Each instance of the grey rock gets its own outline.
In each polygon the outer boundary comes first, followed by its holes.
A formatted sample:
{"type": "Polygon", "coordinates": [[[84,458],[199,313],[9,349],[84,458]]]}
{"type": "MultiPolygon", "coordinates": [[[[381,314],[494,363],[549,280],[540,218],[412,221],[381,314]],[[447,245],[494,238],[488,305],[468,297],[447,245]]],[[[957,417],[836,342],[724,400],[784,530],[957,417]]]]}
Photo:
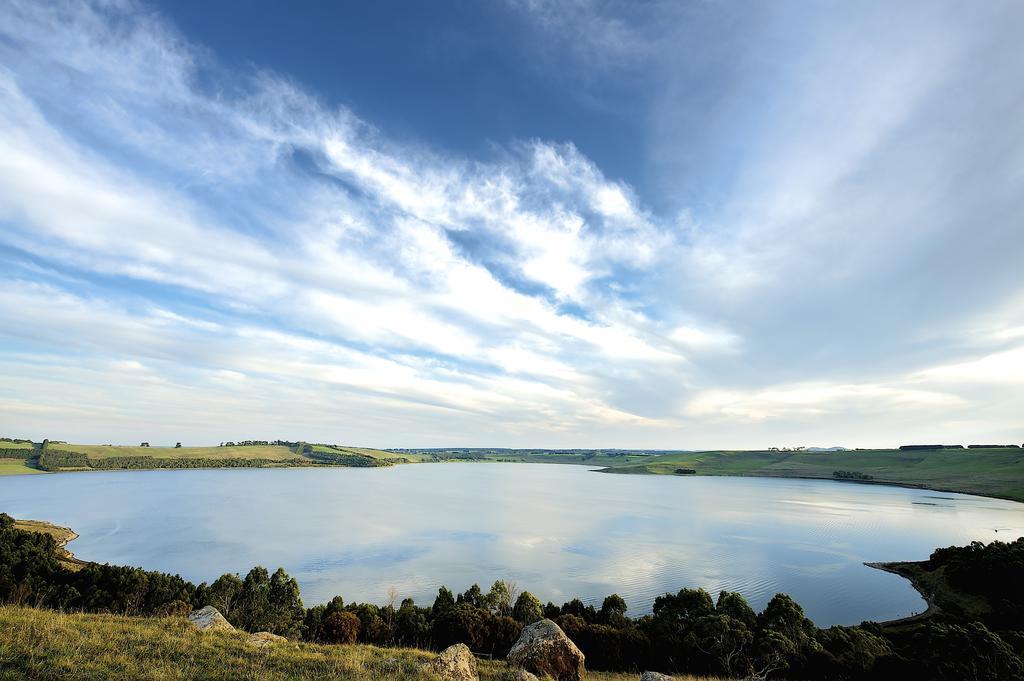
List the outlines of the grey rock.
{"type": "Polygon", "coordinates": [[[288,638],[263,631],[265,632],[257,632],[249,635],[248,643],[256,647],[266,647],[275,643],[284,643],[288,642],[288,638]]]}
{"type": "Polygon", "coordinates": [[[519,638],[507,656],[507,662],[510,667],[524,669],[540,677],[549,676],[557,681],[581,681],[585,675],[585,656],[556,623],[548,619],[543,619],[524,628],[519,638]]]}
{"type": "Polygon", "coordinates": [[[448,681],[479,681],[477,665],[476,660],[469,648],[464,644],[459,643],[448,647],[427,665],[430,671],[441,680],[448,681]]]}
{"type": "Polygon", "coordinates": [[[200,609],[192,612],[188,616],[189,621],[200,631],[230,631],[235,629],[215,607],[208,605],[200,609]]]}
{"type": "Polygon", "coordinates": [[[644,671],[640,677],[640,681],[672,681],[672,677],[658,672],[650,671],[644,671]]]}

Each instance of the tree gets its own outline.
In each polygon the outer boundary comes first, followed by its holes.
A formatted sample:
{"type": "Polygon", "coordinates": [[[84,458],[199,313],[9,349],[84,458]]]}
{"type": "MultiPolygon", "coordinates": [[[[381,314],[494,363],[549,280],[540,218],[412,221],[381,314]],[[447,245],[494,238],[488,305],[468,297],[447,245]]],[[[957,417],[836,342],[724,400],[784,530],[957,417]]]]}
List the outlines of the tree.
{"type": "Polygon", "coordinates": [[[520,636],[523,626],[511,617],[500,615],[488,617],[486,621],[486,639],[484,645],[484,649],[495,658],[504,658],[520,636]]]}
{"type": "Polygon", "coordinates": [[[305,614],[297,581],[286,573],[283,568],[278,568],[270,580],[268,598],[271,616],[271,627],[267,630],[276,634],[288,637],[298,637],[305,614]]]}
{"type": "Polygon", "coordinates": [[[756,659],[755,664],[755,677],[765,678],[774,671],[806,665],[810,656],[821,652],[821,647],[815,637],[816,629],[812,622],[804,616],[803,610],[792,598],[785,594],[776,594],[758,617],[758,630],[755,640],[756,659]]]}
{"type": "Polygon", "coordinates": [[[488,634],[486,612],[464,601],[442,611],[435,616],[432,629],[434,642],[443,649],[455,643],[464,643],[473,650],[483,651],[488,634]]]}
{"type": "Polygon", "coordinates": [[[236,625],[248,631],[270,630],[271,618],[269,597],[270,583],[270,577],[268,571],[263,566],[256,566],[250,570],[244,579],[242,588],[239,594],[236,608],[237,616],[236,625]]]}
{"type": "Polygon", "coordinates": [[[380,608],[371,604],[362,603],[358,604],[350,604],[346,609],[354,614],[361,620],[361,641],[369,643],[380,644],[385,642],[390,633],[380,615],[380,608]]]}
{"type": "Polygon", "coordinates": [[[715,606],[716,613],[729,616],[743,623],[749,630],[754,631],[757,626],[757,615],[745,600],[742,595],[736,592],[721,591],[715,606]]]}
{"type": "Polygon", "coordinates": [[[694,622],[687,635],[687,642],[711,658],[716,671],[722,672],[728,677],[748,670],[750,649],[755,635],[743,622],[728,615],[716,613],[699,618],[694,622]]]}
{"type": "Polygon", "coordinates": [[[1024,678],[1024,662],[1000,636],[979,622],[964,625],[953,625],[931,624],[915,636],[910,650],[906,651],[920,670],[922,677],[942,681],[966,680],[975,681],[1019,681],[1024,678]],[[954,654],[936,655],[936,651],[955,651],[954,654]]]}
{"type": "Polygon", "coordinates": [[[666,594],[655,599],[653,606],[653,611],[656,618],[673,621],[682,624],[690,620],[709,615],[713,613],[714,607],[710,594],[703,589],[693,589],[683,588],[676,594],[666,594]]]}
{"type": "Polygon", "coordinates": [[[512,617],[523,625],[527,625],[537,621],[544,617],[543,607],[540,601],[528,591],[523,591],[517,599],[514,605],[512,613],[512,617]]]}
{"type": "Polygon", "coordinates": [[[493,613],[500,616],[510,616],[512,609],[514,598],[513,592],[515,588],[514,584],[511,584],[502,580],[496,580],[488,593],[484,598],[484,603],[487,609],[493,613]]]}
{"type": "Polygon", "coordinates": [[[784,635],[798,645],[803,645],[807,644],[808,639],[812,640],[816,629],[811,621],[805,617],[802,607],[798,604],[788,595],[782,593],[774,595],[758,618],[758,623],[761,628],[772,630],[784,635]]]}
{"type": "Polygon", "coordinates": [[[427,618],[428,610],[416,607],[412,599],[408,598],[403,600],[395,618],[395,630],[393,638],[397,645],[415,647],[425,647],[429,640],[430,626],[427,618]]]}
{"type": "Polygon", "coordinates": [[[455,599],[451,591],[447,587],[443,586],[438,589],[438,594],[433,603],[433,610],[435,614],[440,612],[455,605],[455,599]]]}
{"type": "Polygon", "coordinates": [[[224,617],[230,620],[233,608],[243,588],[243,583],[237,574],[227,573],[220,577],[207,589],[206,604],[211,605],[219,610],[224,617]]]}
{"type": "Polygon", "coordinates": [[[457,603],[466,603],[472,606],[479,608],[485,607],[484,596],[478,584],[473,584],[468,590],[457,597],[457,603]]]}
{"type": "Polygon", "coordinates": [[[878,658],[892,654],[892,650],[885,639],[860,627],[833,626],[827,629],[818,630],[816,634],[817,641],[823,647],[823,656],[817,663],[818,668],[814,675],[821,678],[836,678],[852,674],[865,676],[871,672],[878,658]]]}
{"type": "Polygon", "coordinates": [[[621,625],[625,623],[625,614],[627,610],[627,605],[623,598],[617,594],[612,594],[604,599],[600,610],[598,614],[600,622],[606,624],[613,624],[617,626],[621,625]]]}
{"type": "Polygon", "coordinates": [[[561,609],[561,614],[566,615],[573,615],[582,619],[587,622],[592,622],[596,619],[597,613],[593,606],[584,604],[580,599],[576,598],[564,603],[561,609]]]}
{"type": "Polygon", "coordinates": [[[702,589],[683,589],[675,594],[665,594],[656,598],[653,605],[653,615],[645,626],[655,660],[662,665],[691,670],[700,663],[706,663],[707,655],[695,646],[694,638],[688,635],[696,622],[700,619],[714,614],[714,607],[710,594],[702,589]]]}
{"type": "Polygon", "coordinates": [[[325,617],[320,627],[320,639],[328,643],[347,644],[355,643],[358,639],[361,627],[360,619],[355,614],[345,611],[336,611],[325,617]]]}
{"type": "Polygon", "coordinates": [[[340,596],[336,596],[326,604],[321,604],[307,609],[302,626],[302,635],[304,640],[311,641],[321,641],[321,626],[326,617],[336,612],[344,611],[344,599],[340,596]]]}

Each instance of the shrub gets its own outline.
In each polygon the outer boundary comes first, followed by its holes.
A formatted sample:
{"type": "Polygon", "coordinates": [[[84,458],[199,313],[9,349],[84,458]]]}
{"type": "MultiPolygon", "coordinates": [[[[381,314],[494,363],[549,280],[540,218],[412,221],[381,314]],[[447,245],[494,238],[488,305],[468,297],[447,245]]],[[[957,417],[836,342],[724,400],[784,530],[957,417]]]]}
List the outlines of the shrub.
{"type": "Polygon", "coordinates": [[[192,610],[191,606],[186,602],[179,600],[174,600],[157,607],[154,611],[154,615],[158,617],[186,617],[192,610]]]}
{"type": "Polygon", "coordinates": [[[336,611],[325,617],[320,627],[320,638],[324,641],[329,643],[350,644],[357,642],[362,625],[359,618],[353,613],[346,611],[336,611]]]}
{"type": "Polygon", "coordinates": [[[544,617],[543,607],[540,601],[534,595],[527,591],[523,591],[518,597],[513,608],[512,614],[513,618],[522,624],[527,625],[537,621],[544,617]]]}

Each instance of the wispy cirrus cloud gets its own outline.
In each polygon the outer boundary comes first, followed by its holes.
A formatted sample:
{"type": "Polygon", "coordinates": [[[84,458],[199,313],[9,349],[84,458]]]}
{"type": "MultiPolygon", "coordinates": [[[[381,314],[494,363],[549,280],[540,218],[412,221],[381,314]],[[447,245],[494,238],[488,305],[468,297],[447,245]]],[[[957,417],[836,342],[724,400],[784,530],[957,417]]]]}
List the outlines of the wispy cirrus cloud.
{"type": "MultiPolygon", "coordinates": [[[[994,207],[980,239],[958,252],[974,266],[989,257],[1002,266],[1023,248],[1011,213],[1020,179],[1020,151],[997,159],[1010,178],[993,188],[970,180],[956,206],[943,193],[990,133],[969,111],[953,122],[930,113],[992,57],[983,37],[1004,37],[987,11],[960,28],[941,14],[918,29],[921,49],[909,49],[884,32],[871,59],[847,61],[829,42],[851,42],[840,21],[815,14],[806,21],[823,31],[802,53],[779,52],[783,69],[760,124],[741,117],[739,107],[759,93],[749,75],[721,71],[737,90],[709,117],[727,128],[709,135],[722,157],[703,167],[660,163],[665,153],[692,160],[691,137],[668,132],[672,119],[695,121],[678,82],[648,100],[655,148],[647,152],[664,177],[696,188],[718,177],[706,204],[666,201],[608,174],[569,141],[522,139],[474,159],[395,139],[347,109],[329,106],[283,74],[228,69],[144,4],[9,2],[0,12],[0,242],[9,265],[0,292],[4,416],[2,428],[62,438],[220,439],[277,435],[381,445],[452,444],[711,446],[748,426],[737,445],[777,436],[776,423],[826,436],[885,406],[918,429],[936,417],[984,408],[968,374],[984,344],[967,332],[935,326],[978,316],[1007,329],[1024,322],[998,316],[1021,286],[1003,269],[986,292],[952,271],[941,282],[963,294],[946,317],[935,304],[913,305],[933,267],[923,256],[953,247],[980,205],[994,207]],[[727,132],[742,131],[750,152],[723,178],[727,132]],[[972,140],[937,157],[926,142],[950,129],[967,130],[972,140]],[[914,326],[871,336],[864,327],[890,323],[909,307],[914,326]],[[54,413],[69,433],[53,433],[54,413]]],[[[685,51],[642,49],[645,40],[667,47],[711,10],[678,14],[672,8],[526,4],[516,6],[548,35],[570,28],[584,32],[596,79],[623,77],[613,62],[621,57],[652,79],[664,78],[685,51]]],[[[765,48],[785,43],[773,22],[764,34],[742,25],[765,48]]],[[[978,90],[1008,122],[1014,99],[978,90]]],[[[856,16],[855,26],[878,20],[872,9],[856,16]]],[[[891,437],[891,423],[871,437],[891,437]]]]}

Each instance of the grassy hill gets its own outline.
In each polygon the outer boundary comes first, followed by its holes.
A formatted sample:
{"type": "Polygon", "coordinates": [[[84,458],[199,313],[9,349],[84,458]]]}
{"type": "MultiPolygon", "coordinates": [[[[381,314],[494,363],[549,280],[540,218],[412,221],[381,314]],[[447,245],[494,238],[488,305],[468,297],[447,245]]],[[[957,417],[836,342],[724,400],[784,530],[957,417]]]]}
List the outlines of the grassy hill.
{"type": "Polygon", "coordinates": [[[234,459],[262,459],[276,461],[285,461],[297,458],[295,452],[286,446],[268,445],[209,447],[148,447],[117,445],[53,444],[52,448],[84,453],[91,459],[137,456],[147,456],[159,458],[234,459]]]}
{"type": "Polygon", "coordinates": [[[366,456],[378,460],[398,462],[420,462],[432,460],[428,457],[414,452],[406,453],[401,453],[362,447],[354,447],[333,445],[316,444],[311,445],[314,452],[319,452],[329,454],[348,454],[360,456],[366,456]]]}
{"type": "Polygon", "coordinates": [[[939,490],[964,492],[1024,501],[1024,449],[1008,449],[890,450],[853,450],[832,452],[713,451],[659,455],[608,467],[604,472],[628,474],[673,474],[680,469],[692,469],[698,475],[725,475],[833,479],[835,471],[847,471],[871,476],[871,482],[923,487],[939,490]]]}
{"type": "Polygon", "coordinates": [[[795,452],[759,451],[652,452],[643,450],[558,450],[475,448],[386,450],[338,445],[303,443],[300,448],[281,445],[244,445],[217,447],[153,447],[51,443],[48,451],[71,453],[67,456],[45,456],[42,462],[32,458],[31,444],[2,443],[12,447],[6,454],[0,452],[0,476],[38,472],[38,468],[58,470],[296,466],[320,465],[367,466],[428,462],[503,462],[580,464],[604,468],[604,472],[628,474],[680,474],[690,471],[698,475],[718,475],[834,479],[838,470],[847,479],[969,493],[1024,501],[1024,448],[960,449],[900,451],[893,449],[795,452]]]}
{"type": "MultiPolygon", "coordinates": [[[[0,606],[0,680],[28,679],[45,680],[70,679],[254,679],[264,681],[300,679],[392,679],[406,681],[433,679],[419,668],[433,657],[433,653],[412,649],[382,648],[365,645],[324,645],[285,642],[264,648],[253,647],[242,632],[198,632],[183,618],[131,618],[113,615],[67,614],[21,607],[0,606]]],[[[480,659],[480,677],[485,681],[498,681],[506,677],[505,663],[480,659]]],[[[589,672],[587,678],[596,681],[635,681],[635,674],[589,672]]],[[[682,681],[691,677],[675,676],[682,681]]]]}

